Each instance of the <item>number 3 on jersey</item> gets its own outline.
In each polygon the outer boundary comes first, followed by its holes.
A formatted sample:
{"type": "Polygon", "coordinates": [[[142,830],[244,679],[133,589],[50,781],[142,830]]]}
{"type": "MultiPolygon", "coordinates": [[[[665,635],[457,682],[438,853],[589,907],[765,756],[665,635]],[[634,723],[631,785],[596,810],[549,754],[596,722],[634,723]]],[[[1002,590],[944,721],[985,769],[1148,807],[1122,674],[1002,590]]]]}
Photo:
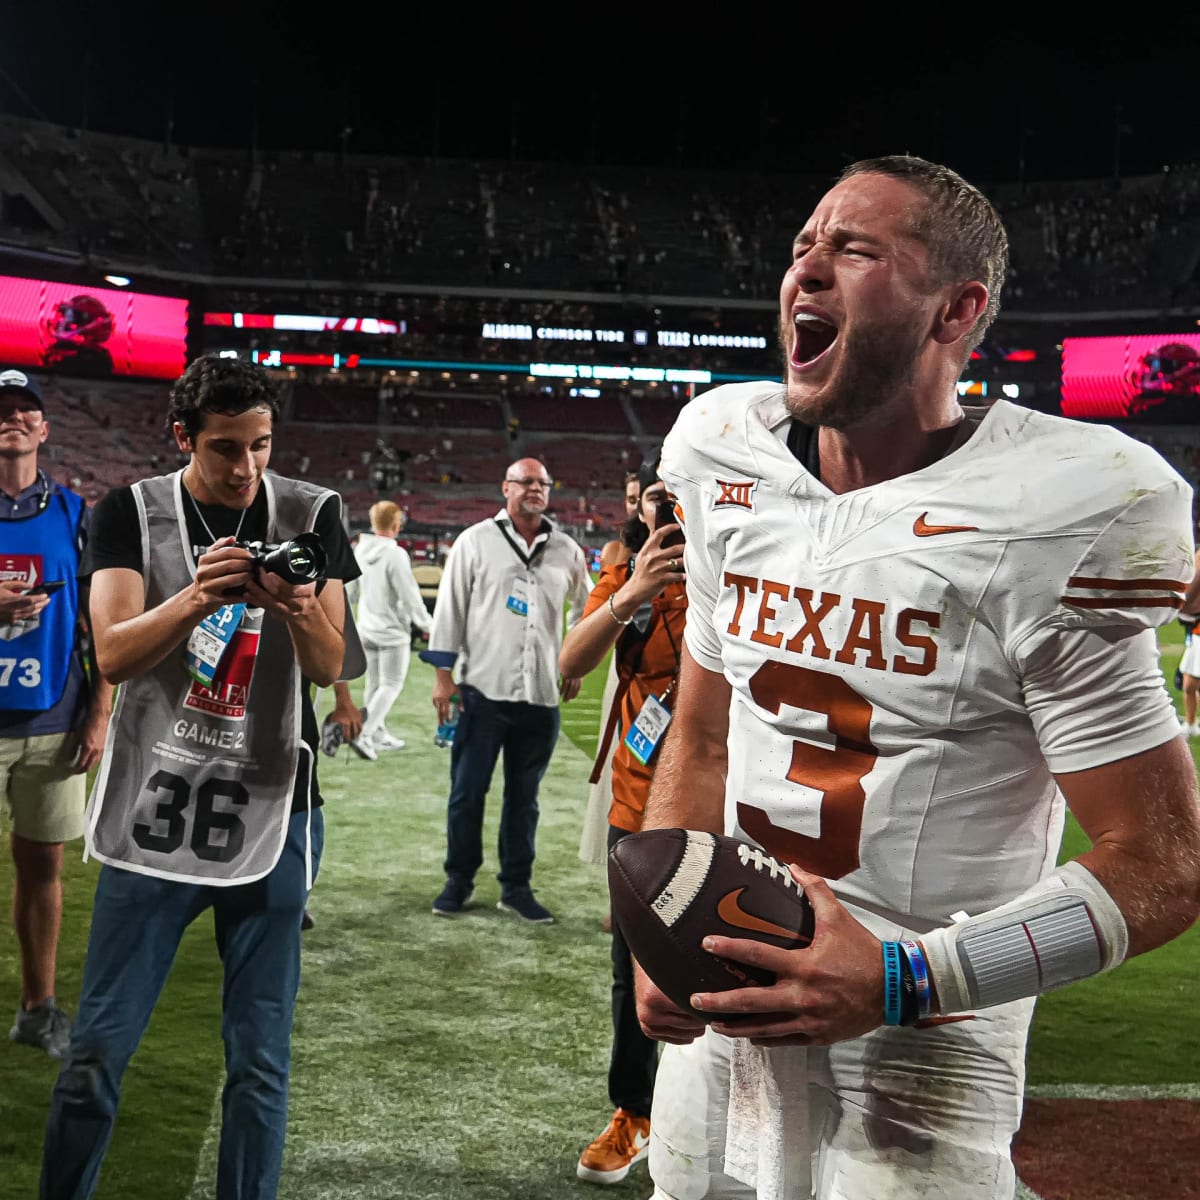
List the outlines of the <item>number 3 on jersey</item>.
{"type": "Polygon", "coordinates": [[[774,823],[766,811],[745,801],[737,804],[738,819],[742,829],[776,857],[827,878],[838,879],[860,867],[859,847],[865,802],[863,780],[876,764],[878,754],[868,735],[873,706],[838,676],[787,663],[769,660],[750,679],[750,692],[756,704],[776,716],[784,705],[824,715],[835,743],[830,748],[794,739],[787,780],[821,792],[819,837],[811,837],[774,823]]]}

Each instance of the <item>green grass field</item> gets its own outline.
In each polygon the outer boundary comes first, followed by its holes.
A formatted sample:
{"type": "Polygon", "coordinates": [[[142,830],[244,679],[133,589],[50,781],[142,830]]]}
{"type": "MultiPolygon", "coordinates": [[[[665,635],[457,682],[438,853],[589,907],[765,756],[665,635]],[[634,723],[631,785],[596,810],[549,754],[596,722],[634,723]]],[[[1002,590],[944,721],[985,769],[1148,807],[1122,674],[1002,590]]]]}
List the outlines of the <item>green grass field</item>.
{"type": "MultiPolygon", "coordinates": [[[[449,754],[433,746],[429,669],[416,662],[389,725],[410,747],[372,764],[344,755],[320,764],[327,819],[327,853],[311,906],[318,926],[305,937],[305,972],[295,1028],[290,1134],[280,1195],[295,1200],[548,1200],[599,1194],[574,1176],[578,1153],[609,1117],[605,1080],[609,1042],[608,943],[597,924],[607,905],[602,868],[579,862],[577,848],[604,673],[591,675],[581,698],[563,710],[564,736],[543,786],[536,887],[558,923],[531,928],[495,910],[494,853],[497,803],[490,806],[485,863],[472,909],[454,922],[432,918],[429,905],[440,887],[449,754]]],[[[146,1037],[128,1072],[118,1124],[98,1195],[108,1200],[195,1200],[212,1195],[221,1059],[219,1024],[220,969],[207,916],[191,929],[146,1037]]],[[[1115,974],[1047,997],[1039,1004],[1030,1054],[1030,1085],[1200,1084],[1193,1000],[1200,932],[1194,930],[1171,946],[1127,965],[1115,974]]],[[[44,1113],[57,1066],[33,1050],[0,1040],[0,1200],[28,1200],[35,1192],[44,1113]]],[[[66,913],[60,951],[60,999],[71,1009],[77,998],[96,864],[82,864],[72,848],[66,876],[66,913]]],[[[0,982],[13,1010],[18,993],[15,939],[8,920],[0,922],[0,982]]],[[[642,1167],[605,1195],[646,1198],[648,1179],[642,1167]]],[[[11,888],[11,864],[0,855],[0,892],[11,888]]],[[[1179,647],[1165,647],[1163,668],[1172,673],[1179,647]]],[[[1078,830],[1067,835],[1068,854],[1080,849],[1078,830]]]]}

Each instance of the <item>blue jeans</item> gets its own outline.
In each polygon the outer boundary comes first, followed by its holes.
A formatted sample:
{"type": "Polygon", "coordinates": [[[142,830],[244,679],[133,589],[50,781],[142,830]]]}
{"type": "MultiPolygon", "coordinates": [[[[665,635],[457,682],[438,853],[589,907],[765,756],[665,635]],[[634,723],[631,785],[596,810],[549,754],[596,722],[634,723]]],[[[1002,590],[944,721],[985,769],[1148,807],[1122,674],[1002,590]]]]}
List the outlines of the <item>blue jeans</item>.
{"type": "MultiPolygon", "coordinates": [[[[292,1019],[300,974],[300,924],[307,897],[305,854],[307,813],[293,814],[280,860],[269,874],[257,882],[229,887],[203,886],[152,877],[104,865],[98,881],[80,1001],[69,1050],[52,1095],[45,1142],[40,1190],[41,1200],[85,1200],[93,1194],[114,1125],[123,1073],[147,1026],[187,926],[206,908],[213,908],[217,947],[224,967],[222,1022],[226,1067],[216,1196],[221,1200],[271,1200],[276,1196],[285,1136],[292,1019]]],[[[310,819],[314,878],[324,844],[323,812],[317,808],[310,819]]]]}
{"type": "Polygon", "coordinates": [[[486,797],[500,751],[504,753],[504,791],[498,840],[499,878],[503,894],[529,885],[535,853],[539,785],[549,763],[559,732],[559,708],[518,702],[492,701],[470,685],[460,686],[462,705],[451,752],[451,789],[448,803],[446,877],[470,884],[483,861],[482,830],[486,797]]]}

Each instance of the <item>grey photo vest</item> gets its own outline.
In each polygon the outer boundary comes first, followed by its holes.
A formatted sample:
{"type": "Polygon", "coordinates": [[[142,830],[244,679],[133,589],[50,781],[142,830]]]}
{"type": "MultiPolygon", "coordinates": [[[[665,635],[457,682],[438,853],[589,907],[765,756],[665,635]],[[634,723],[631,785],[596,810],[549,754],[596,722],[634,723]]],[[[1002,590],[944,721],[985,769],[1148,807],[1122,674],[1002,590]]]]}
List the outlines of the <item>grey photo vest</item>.
{"type": "MultiPolygon", "coordinates": [[[[264,618],[263,610],[249,610],[228,653],[236,654],[227,683],[214,692],[194,682],[186,669],[186,640],[146,673],[121,685],[88,812],[88,851],[105,863],[144,874],[218,886],[248,883],[269,874],[282,850],[291,813],[301,738],[301,676],[292,641],[284,622],[264,618]]],[[[195,575],[180,471],[132,485],[140,523],[146,612],[190,585],[195,575]]],[[[314,485],[266,474],[269,542],[278,542],[312,529],[321,504],[333,493],[314,485]]]]}

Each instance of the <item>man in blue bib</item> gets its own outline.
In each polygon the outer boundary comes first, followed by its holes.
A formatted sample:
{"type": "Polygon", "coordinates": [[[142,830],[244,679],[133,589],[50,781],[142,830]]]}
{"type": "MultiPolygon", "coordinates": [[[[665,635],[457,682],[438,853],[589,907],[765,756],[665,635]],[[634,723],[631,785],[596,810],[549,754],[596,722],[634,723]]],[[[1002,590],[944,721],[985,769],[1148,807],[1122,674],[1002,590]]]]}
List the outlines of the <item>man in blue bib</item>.
{"type": "Polygon", "coordinates": [[[90,515],[81,497],[51,481],[38,464],[40,448],[50,434],[39,383],[20,369],[0,370],[0,807],[9,830],[15,873],[13,912],[21,959],[22,995],[9,1039],[63,1057],[71,1024],[55,1000],[56,959],[62,908],[61,870],[65,843],[84,833],[85,772],[99,761],[111,708],[112,687],[84,669],[79,620],[87,593],[78,583],[81,554],[86,542],[90,515]]]}

